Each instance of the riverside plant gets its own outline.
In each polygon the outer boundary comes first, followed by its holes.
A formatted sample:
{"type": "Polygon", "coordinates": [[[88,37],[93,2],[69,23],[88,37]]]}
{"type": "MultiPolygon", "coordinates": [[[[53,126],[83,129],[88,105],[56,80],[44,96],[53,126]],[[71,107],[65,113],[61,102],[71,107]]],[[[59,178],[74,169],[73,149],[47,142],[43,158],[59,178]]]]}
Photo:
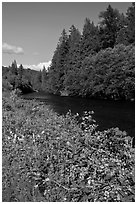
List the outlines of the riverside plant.
{"type": "Polygon", "coordinates": [[[78,114],[72,115],[70,111],[64,116],[60,116],[51,110],[42,103],[34,101],[27,101],[17,97],[14,92],[10,98],[3,97],[3,120],[2,127],[3,131],[2,140],[2,188],[2,200],[8,202],[25,202],[29,201],[40,202],[87,202],[120,202],[135,201],[135,190],[134,169],[135,165],[134,154],[134,150],[131,144],[131,137],[127,135],[125,131],[120,131],[118,127],[102,131],[96,131],[97,124],[93,119],[93,112],[85,112],[81,118],[78,114]]]}

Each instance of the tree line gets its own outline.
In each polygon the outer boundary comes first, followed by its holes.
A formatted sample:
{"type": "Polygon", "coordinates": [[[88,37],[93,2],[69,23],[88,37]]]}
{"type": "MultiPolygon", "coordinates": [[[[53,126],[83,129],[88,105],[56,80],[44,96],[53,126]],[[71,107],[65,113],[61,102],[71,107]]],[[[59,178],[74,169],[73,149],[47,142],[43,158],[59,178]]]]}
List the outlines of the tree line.
{"type": "MultiPolygon", "coordinates": [[[[133,3],[127,10],[126,15],[122,14],[116,9],[113,9],[110,4],[105,11],[100,12],[99,17],[100,21],[98,25],[95,25],[93,21],[91,22],[89,18],[86,18],[84,24],[82,34],[73,24],[69,30],[69,35],[64,28],[53,56],[51,64],[47,72],[45,66],[41,72],[32,72],[30,77],[30,70],[26,71],[26,74],[24,75],[23,82],[27,79],[33,88],[39,90],[47,91],[54,94],[75,96],[114,99],[133,99],[135,94],[135,22],[135,3],[133,3]]],[[[20,66],[19,70],[21,70],[20,66]]]]}
{"type": "Polygon", "coordinates": [[[45,80],[44,76],[46,76],[46,70],[44,66],[43,71],[37,71],[29,69],[25,69],[21,63],[19,67],[18,68],[17,63],[15,59],[9,67],[6,67],[2,66],[2,83],[3,91],[5,90],[9,90],[20,89],[22,93],[27,93],[35,91],[41,91],[43,86],[44,86],[45,80]]]}
{"type": "Polygon", "coordinates": [[[98,26],[95,25],[94,22],[90,22],[90,19],[86,18],[82,33],[82,35],[74,25],[71,26],[68,36],[64,28],[59,41],[59,42],[53,56],[52,62],[48,74],[47,87],[50,92],[58,94],[64,94],[74,96],[107,98],[120,99],[127,99],[134,98],[134,76],[135,60],[134,56],[135,50],[134,46],[135,42],[135,4],[133,3],[127,10],[126,17],[124,14],[120,14],[118,10],[114,9],[109,5],[106,11],[101,12],[99,16],[101,20],[98,26]]]}

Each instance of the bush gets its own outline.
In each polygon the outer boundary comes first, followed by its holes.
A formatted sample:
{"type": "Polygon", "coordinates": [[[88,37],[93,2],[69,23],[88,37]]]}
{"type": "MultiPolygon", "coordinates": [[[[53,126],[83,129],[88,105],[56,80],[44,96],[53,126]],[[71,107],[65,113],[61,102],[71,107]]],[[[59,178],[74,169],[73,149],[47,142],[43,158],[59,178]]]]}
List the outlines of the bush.
{"type": "Polygon", "coordinates": [[[92,117],[92,113],[86,112],[81,119],[78,114],[73,117],[70,111],[65,116],[60,116],[50,110],[41,103],[34,101],[26,101],[17,97],[11,97],[9,98],[3,97],[3,137],[2,141],[3,145],[3,201],[9,202],[14,201],[20,202],[33,201],[39,202],[42,201],[47,202],[51,201],[66,202],[72,202],[87,201],[91,202],[98,201],[134,201],[135,197],[134,166],[134,151],[131,146],[131,138],[117,128],[112,128],[105,131],[96,131],[96,124],[92,117]]]}

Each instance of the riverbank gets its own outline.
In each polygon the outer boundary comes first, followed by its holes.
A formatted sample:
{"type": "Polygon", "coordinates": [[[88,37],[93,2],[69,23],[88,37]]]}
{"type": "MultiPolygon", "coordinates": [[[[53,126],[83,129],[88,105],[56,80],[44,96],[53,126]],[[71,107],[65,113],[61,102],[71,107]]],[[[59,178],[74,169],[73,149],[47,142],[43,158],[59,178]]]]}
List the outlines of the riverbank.
{"type": "Polygon", "coordinates": [[[98,126],[97,130],[101,131],[113,127],[119,127],[120,130],[126,131],[129,136],[134,137],[135,137],[135,104],[134,102],[124,101],[115,101],[96,99],[89,99],[77,97],[69,97],[63,96],[63,97],[55,95],[42,92],[37,92],[39,93],[34,93],[30,94],[22,95],[22,98],[32,100],[32,99],[36,99],[37,101],[41,101],[46,105],[44,106],[49,105],[49,107],[60,115],[64,115],[65,116],[68,111],[71,110],[72,114],[74,114],[78,113],[82,116],[84,111],[94,111],[94,118],[97,122],[98,126]]]}
{"type": "Polygon", "coordinates": [[[72,116],[70,112],[65,116],[60,116],[41,103],[34,100],[29,101],[19,98],[13,93],[8,97],[3,95],[3,137],[2,141],[3,145],[3,201],[10,202],[25,202],[30,201],[41,202],[39,201],[48,202],[50,201],[55,202],[77,202],[81,201],[95,202],[108,201],[112,202],[123,201],[134,201],[135,197],[134,168],[134,150],[131,146],[131,138],[126,136],[126,133],[121,131],[117,128],[112,128],[105,131],[96,131],[96,126],[93,122],[92,115],[86,115],[79,124],[77,119],[78,115],[72,116]]]}

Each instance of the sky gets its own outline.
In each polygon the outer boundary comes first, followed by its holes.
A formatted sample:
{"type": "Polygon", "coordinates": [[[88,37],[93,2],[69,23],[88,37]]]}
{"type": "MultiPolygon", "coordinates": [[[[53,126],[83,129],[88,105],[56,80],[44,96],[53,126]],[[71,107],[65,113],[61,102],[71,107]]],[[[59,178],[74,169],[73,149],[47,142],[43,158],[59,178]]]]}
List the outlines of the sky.
{"type": "Polygon", "coordinates": [[[50,65],[52,58],[63,29],[65,28],[68,34],[69,28],[73,25],[75,25],[81,33],[83,28],[85,18],[88,18],[96,24],[99,23],[100,20],[98,16],[101,11],[105,11],[109,4],[114,8],[117,8],[120,12],[125,14],[129,6],[131,6],[131,2],[68,2],[3,2],[2,5],[2,64],[5,66],[9,66],[15,58],[18,64],[22,64],[26,68],[28,67],[32,69],[39,70],[43,68],[43,64],[46,67],[50,65]]]}

